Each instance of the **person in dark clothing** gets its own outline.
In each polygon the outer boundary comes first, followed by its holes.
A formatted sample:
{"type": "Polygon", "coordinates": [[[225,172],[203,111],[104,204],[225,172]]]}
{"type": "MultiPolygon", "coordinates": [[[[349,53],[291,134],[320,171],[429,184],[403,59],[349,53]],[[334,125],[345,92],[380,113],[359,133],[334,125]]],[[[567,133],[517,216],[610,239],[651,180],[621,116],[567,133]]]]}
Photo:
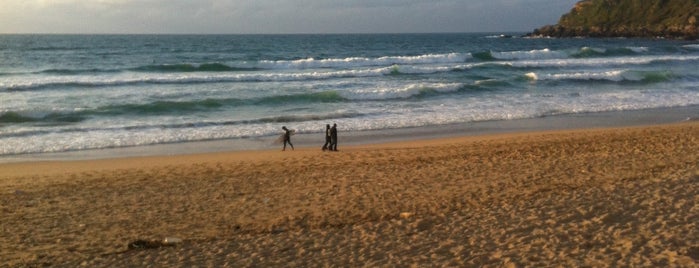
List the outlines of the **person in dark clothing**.
{"type": "Polygon", "coordinates": [[[330,125],[328,124],[326,125],[325,138],[325,143],[322,148],[322,151],[325,151],[329,149],[328,146],[332,144],[331,141],[330,129],[330,125]]]}
{"type": "Polygon", "coordinates": [[[338,140],[337,131],[337,125],[335,124],[334,123],[331,129],[330,127],[330,133],[331,139],[330,150],[333,151],[337,151],[337,144],[338,140]]]}
{"type": "Polygon", "coordinates": [[[290,140],[291,132],[290,130],[289,130],[284,126],[281,128],[285,131],[283,141],[284,145],[283,146],[283,150],[281,151],[285,151],[287,142],[291,147],[293,151],[294,149],[293,145],[290,140]]]}

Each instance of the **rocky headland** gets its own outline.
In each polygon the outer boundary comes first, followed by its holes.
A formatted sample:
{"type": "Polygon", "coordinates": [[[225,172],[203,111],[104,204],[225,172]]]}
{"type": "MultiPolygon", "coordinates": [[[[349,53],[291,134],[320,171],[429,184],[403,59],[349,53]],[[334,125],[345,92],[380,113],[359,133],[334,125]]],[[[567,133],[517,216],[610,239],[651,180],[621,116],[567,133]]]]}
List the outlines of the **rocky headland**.
{"type": "Polygon", "coordinates": [[[528,36],[539,37],[621,37],[642,38],[699,39],[699,25],[697,21],[699,14],[699,0],[584,0],[578,2],[569,13],[563,15],[556,25],[550,25],[539,28],[528,34],[528,36]]]}

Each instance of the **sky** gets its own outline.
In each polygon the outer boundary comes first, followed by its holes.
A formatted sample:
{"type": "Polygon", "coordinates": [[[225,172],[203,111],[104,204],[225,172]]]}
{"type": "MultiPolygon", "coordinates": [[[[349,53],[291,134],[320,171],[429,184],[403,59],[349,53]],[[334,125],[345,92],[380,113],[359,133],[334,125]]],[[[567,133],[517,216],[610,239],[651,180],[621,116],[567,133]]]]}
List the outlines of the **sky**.
{"type": "Polygon", "coordinates": [[[536,28],[557,22],[561,15],[568,12],[578,0],[0,0],[0,33],[16,33],[149,34],[278,34],[301,33],[413,33],[436,32],[529,32],[536,28]]]}

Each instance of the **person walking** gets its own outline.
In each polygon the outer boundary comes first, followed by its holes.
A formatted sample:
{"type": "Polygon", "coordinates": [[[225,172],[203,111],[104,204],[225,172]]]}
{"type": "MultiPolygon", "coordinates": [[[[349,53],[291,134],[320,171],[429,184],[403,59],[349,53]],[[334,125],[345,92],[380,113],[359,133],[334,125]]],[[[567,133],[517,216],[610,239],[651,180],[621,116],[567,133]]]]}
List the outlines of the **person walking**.
{"type": "Polygon", "coordinates": [[[291,143],[290,139],[291,135],[291,131],[289,130],[284,126],[281,128],[286,132],[282,135],[284,135],[283,140],[284,145],[283,146],[283,150],[281,151],[285,151],[287,142],[290,145],[292,150],[294,150],[293,144],[291,143]]]}
{"type": "Polygon", "coordinates": [[[331,140],[330,129],[330,125],[328,124],[326,124],[325,137],[325,143],[322,148],[322,151],[325,151],[329,149],[328,146],[332,144],[331,140]]]}
{"type": "Polygon", "coordinates": [[[331,139],[330,150],[333,151],[337,151],[338,136],[337,135],[337,125],[335,124],[334,123],[331,129],[330,127],[330,133],[331,139]]]}

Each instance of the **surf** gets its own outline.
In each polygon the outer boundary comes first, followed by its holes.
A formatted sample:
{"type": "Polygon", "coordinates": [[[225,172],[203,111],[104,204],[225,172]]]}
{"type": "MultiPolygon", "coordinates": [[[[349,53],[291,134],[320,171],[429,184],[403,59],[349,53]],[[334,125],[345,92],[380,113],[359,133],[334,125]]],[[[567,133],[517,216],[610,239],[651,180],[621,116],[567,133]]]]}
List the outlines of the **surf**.
{"type": "Polygon", "coordinates": [[[624,70],[607,70],[609,71],[589,72],[578,72],[556,73],[541,73],[531,72],[524,75],[524,77],[532,81],[576,81],[580,82],[591,81],[603,81],[615,83],[636,83],[649,84],[666,82],[671,80],[677,76],[669,71],[646,71],[624,70]]]}
{"type": "Polygon", "coordinates": [[[226,72],[249,71],[254,71],[259,70],[259,68],[249,67],[240,67],[230,66],[226,64],[220,63],[210,63],[194,64],[182,63],[180,64],[171,64],[149,65],[142,66],[130,69],[128,69],[129,71],[144,72],[151,72],[174,73],[185,72],[183,73],[192,72],[226,72]]]}
{"type": "Polygon", "coordinates": [[[3,56],[0,66],[0,152],[41,152],[109,148],[220,139],[262,140],[276,136],[282,124],[305,133],[321,133],[328,121],[337,121],[344,131],[382,130],[409,127],[432,127],[437,125],[530,118],[553,115],[698,105],[696,66],[699,56],[696,44],[671,40],[553,39],[488,38],[481,34],[405,34],[401,35],[179,36],[31,36],[37,43],[26,43],[28,37],[0,37],[3,56]],[[54,45],[70,49],[47,49],[54,45]]]}

